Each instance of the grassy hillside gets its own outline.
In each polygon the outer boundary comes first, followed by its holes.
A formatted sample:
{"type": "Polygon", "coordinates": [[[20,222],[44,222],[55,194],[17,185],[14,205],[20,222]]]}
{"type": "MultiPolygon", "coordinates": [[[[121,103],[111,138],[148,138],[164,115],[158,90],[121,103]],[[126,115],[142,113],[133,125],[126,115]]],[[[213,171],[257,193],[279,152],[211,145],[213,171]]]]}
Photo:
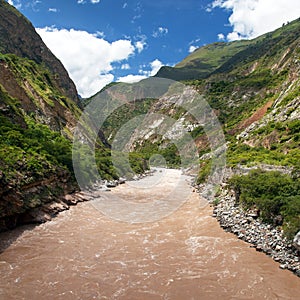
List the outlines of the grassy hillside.
{"type": "Polygon", "coordinates": [[[235,66],[241,63],[246,64],[257,59],[263,55],[276,56],[276,54],[282,47],[286,48],[297,38],[299,30],[299,19],[292,22],[273,32],[261,36],[252,40],[235,41],[230,43],[220,42],[207,45],[197,49],[174,67],[162,67],[156,75],[158,77],[167,78],[175,80],[189,80],[206,78],[215,73],[220,73],[231,72],[235,66]]]}

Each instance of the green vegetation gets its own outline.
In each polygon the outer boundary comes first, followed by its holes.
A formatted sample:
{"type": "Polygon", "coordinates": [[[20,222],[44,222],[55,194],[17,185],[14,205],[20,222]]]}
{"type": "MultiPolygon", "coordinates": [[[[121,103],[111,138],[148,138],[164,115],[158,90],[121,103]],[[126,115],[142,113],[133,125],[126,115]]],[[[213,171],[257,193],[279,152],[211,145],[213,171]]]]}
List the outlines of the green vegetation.
{"type": "Polygon", "coordinates": [[[237,202],[242,204],[246,208],[257,208],[263,221],[274,224],[277,216],[283,216],[283,227],[287,236],[291,238],[300,229],[300,178],[295,171],[292,176],[283,174],[275,171],[267,172],[260,170],[252,170],[247,176],[235,176],[230,179],[229,183],[235,192],[237,202]]]}
{"type": "Polygon", "coordinates": [[[6,179],[20,186],[31,183],[58,171],[58,166],[72,173],[71,142],[62,136],[57,132],[52,131],[46,126],[29,120],[27,128],[23,128],[17,124],[13,124],[10,120],[0,115],[0,159],[1,169],[4,173],[6,179]]]}
{"type": "Polygon", "coordinates": [[[138,116],[147,114],[150,108],[154,105],[157,100],[155,99],[140,99],[130,103],[126,103],[120,107],[109,116],[106,119],[101,129],[105,135],[108,141],[112,141],[115,135],[121,127],[129,121],[138,116]]]}
{"type": "Polygon", "coordinates": [[[202,184],[206,182],[211,171],[212,165],[212,161],[210,160],[205,160],[200,163],[200,169],[198,174],[196,183],[198,184],[202,184]]]}
{"type": "Polygon", "coordinates": [[[35,62],[26,58],[22,58],[12,54],[0,54],[0,61],[5,62],[14,76],[14,79],[19,86],[23,88],[29,98],[36,107],[43,109],[43,104],[49,106],[49,108],[58,110],[63,108],[70,109],[75,117],[79,117],[80,113],[80,110],[74,101],[62,95],[62,93],[57,86],[53,77],[49,70],[46,66],[38,64],[35,62]]]}
{"type": "Polygon", "coordinates": [[[160,166],[165,165],[171,168],[177,168],[181,166],[181,161],[177,147],[172,143],[168,141],[160,142],[154,142],[149,140],[145,140],[142,145],[136,146],[137,151],[148,161],[149,161],[155,166],[160,166]]]}
{"type": "Polygon", "coordinates": [[[281,122],[270,122],[266,125],[254,131],[253,136],[255,136],[255,142],[257,146],[253,146],[251,147],[243,143],[239,143],[231,144],[227,153],[228,157],[228,165],[232,167],[236,166],[238,164],[248,165],[253,165],[261,163],[273,165],[294,166],[299,166],[300,158],[300,120],[296,120],[281,122]]]}
{"type": "MultiPolygon", "coordinates": [[[[295,104],[300,95],[298,74],[300,21],[297,20],[273,32],[249,41],[238,41],[230,43],[215,43],[196,50],[175,67],[163,67],[156,76],[183,81],[194,87],[210,105],[223,127],[228,144],[227,163],[230,168],[240,165],[252,166],[260,164],[277,165],[300,168],[300,122],[295,115],[295,104]],[[271,115],[269,120],[264,126],[256,127],[248,135],[236,137],[247,127],[260,119],[277,106],[285,112],[285,119],[271,115]]],[[[59,173],[75,185],[73,161],[81,167],[83,184],[90,185],[99,175],[103,179],[115,179],[120,176],[130,178],[135,174],[144,172],[150,165],[164,165],[175,168],[180,167],[184,159],[180,157],[179,150],[183,143],[179,145],[158,135],[154,134],[146,140],[138,140],[132,153],[123,153],[113,150],[103,141],[97,140],[95,154],[84,144],[79,145],[72,158],[72,130],[81,113],[80,109],[75,102],[64,95],[57,79],[60,74],[52,74],[45,65],[11,54],[0,54],[0,66],[7,70],[7,81],[1,81],[0,92],[0,184],[7,183],[18,192],[24,187],[55,177],[59,173]],[[6,82],[10,82],[13,92],[5,89],[6,82]]],[[[257,170],[246,176],[233,177],[230,184],[236,192],[238,200],[245,208],[257,207],[260,211],[260,216],[264,221],[272,223],[277,216],[283,216],[283,228],[288,236],[292,236],[300,227],[299,213],[300,209],[299,177],[296,171],[292,176],[257,170]]],[[[187,124],[199,124],[184,108],[176,104],[168,104],[159,99],[141,99],[129,103],[124,96],[124,104],[111,114],[105,121],[101,129],[110,144],[122,127],[139,116],[152,112],[165,115],[177,120],[182,117],[187,124]]],[[[209,152],[209,142],[202,126],[198,126],[189,133],[197,145],[200,155],[209,152]]],[[[200,170],[197,180],[198,184],[205,183],[213,167],[213,162],[206,159],[200,162],[200,170]]],[[[128,86],[113,82],[91,98],[82,100],[82,105],[87,105],[104,90],[116,84],[120,84],[119,94],[121,99],[128,86]]],[[[25,204],[26,209],[42,204],[40,198],[33,195],[25,204]]],[[[47,186],[42,192],[46,195],[62,191],[47,190],[47,186]]],[[[91,128],[87,126],[86,131],[91,133],[91,128]]],[[[0,202],[0,212],[4,204],[0,202]]]]}
{"type": "Polygon", "coordinates": [[[156,76],[165,78],[169,78],[175,80],[189,80],[197,78],[205,78],[213,72],[215,71],[234,55],[247,47],[247,45],[251,42],[247,41],[239,41],[230,43],[219,42],[204,46],[196,50],[181,62],[174,67],[164,67],[160,70],[156,76]]]}
{"type": "Polygon", "coordinates": [[[260,59],[271,58],[278,62],[281,53],[297,40],[300,26],[299,20],[295,20],[287,25],[280,28],[273,32],[261,36],[252,40],[245,40],[228,43],[224,43],[220,42],[207,45],[196,50],[188,56],[181,62],[174,67],[162,67],[156,76],[176,80],[192,80],[206,78],[214,74],[235,73],[240,73],[240,65],[244,68],[250,67],[252,62],[260,59]]]}

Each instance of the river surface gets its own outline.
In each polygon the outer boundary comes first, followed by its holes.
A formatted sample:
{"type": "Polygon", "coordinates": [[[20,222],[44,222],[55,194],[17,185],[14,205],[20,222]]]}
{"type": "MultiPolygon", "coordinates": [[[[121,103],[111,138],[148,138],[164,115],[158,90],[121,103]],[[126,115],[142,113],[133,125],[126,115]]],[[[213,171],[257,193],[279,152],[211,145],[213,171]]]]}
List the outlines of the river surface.
{"type": "MultiPolygon", "coordinates": [[[[237,239],[234,235],[223,231],[212,216],[212,208],[205,204],[187,183],[187,178],[180,176],[180,171],[167,170],[159,184],[154,184],[151,188],[139,189],[127,184],[121,185],[108,192],[104,192],[104,199],[120,197],[133,203],[147,203],[155,198],[163,198],[171,189],[175,182],[181,185],[181,189],[176,191],[176,197],[184,191],[189,191],[186,201],[172,213],[151,222],[145,217],[145,222],[132,222],[114,220],[108,213],[102,213],[96,205],[98,200],[82,203],[62,213],[51,221],[36,227],[23,227],[0,235],[2,248],[6,246],[4,251],[0,255],[0,300],[13,299],[126,299],[130,300],[165,299],[175,300],[204,299],[299,299],[300,291],[300,279],[290,272],[279,268],[279,264],[264,254],[257,252],[246,243],[237,239]],[[178,177],[186,179],[178,182],[178,177]]],[[[154,176],[142,180],[139,184],[157,178],[159,171],[154,176]]]]}

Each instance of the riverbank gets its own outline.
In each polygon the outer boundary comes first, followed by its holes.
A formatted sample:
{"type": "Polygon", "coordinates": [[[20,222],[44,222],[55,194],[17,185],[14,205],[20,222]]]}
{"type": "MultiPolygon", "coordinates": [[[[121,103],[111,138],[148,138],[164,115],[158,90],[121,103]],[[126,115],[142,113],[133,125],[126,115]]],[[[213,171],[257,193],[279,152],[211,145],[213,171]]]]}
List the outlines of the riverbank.
{"type": "MultiPolygon", "coordinates": [[[[277,264],[265,255],[250,248],[248,244],[238,239],[233,235],[224,231],[212,215],[213,209],[199,195],[181,175],[181,171],[165,169],[165,172],[157,172],[144,180],[122,184],[108,191],[101,191],[102,195],[121,198],[130,203],[135,203],[143,207],[149,202],[161,200],[176,186],[176,196],[185,200],[175,211],[156,221],[147,222],[148,213],[145,209],[145,222],[135,223],[114,220],[111,215],[106,215],[94,207],[97,200],[79,203],[50,221],[22,232],[13,238],[10,233],[0,234],[0,240],[11,237],[12,241],[0,255],[0,299],[104,299],[133,300],[170,299],[174,300],[191,299],[297,299],[300,290],[299,279],[290,272],[279,269],[277,264]]],[[[115,201],[108,201],[113,211],[116,207],[115,201]]]]}
{"type": "Polygon", "coordinates": [[[300,253],[284,235],[282,230],[261,222],[258,218],[258,213],[255,211],[245,211],[240,207],[236,205],[234,195],[229,192],[224,188],[215,203],[215,204],[212,216],[216,218],[223,229],[234,234],[240,239],[248,243],[258,251],[266,254],[271,257],[274,261],[278,262],[281,269],[286,269],[293,272],[295,274],[300,277],[300,253]]]}
{"type": "MultiPolygon", "coordinates": [[[[115,187],[126,182],[128,180],[125,178],[119,178],[121,179],[108,181],[109,180],[102,180],[96,183],[84,191],[74,191],[70,193],[70,188],[65,190],[66,195],[56,196],[56,197],[52,195],[40,202],[46,202],[46,203],[26,211],[22,213],[9,216],[0,219],[0,233],[8,230],[12,230],[17,227],[30,224],[41,224],[50,221],[54,218],[60,213],[70,209],[70,207],[77,205],[79,203],[89,201],[99,197],[103,191],[110,191],[110,189],[115,187]]],[[[155,170],[150,170],[142,174],[136,175],[130,180],[136,181],[153,174],[155,170]]],[[[36,190],[32,189],[32,195],[35,195],[36,190]]]]}

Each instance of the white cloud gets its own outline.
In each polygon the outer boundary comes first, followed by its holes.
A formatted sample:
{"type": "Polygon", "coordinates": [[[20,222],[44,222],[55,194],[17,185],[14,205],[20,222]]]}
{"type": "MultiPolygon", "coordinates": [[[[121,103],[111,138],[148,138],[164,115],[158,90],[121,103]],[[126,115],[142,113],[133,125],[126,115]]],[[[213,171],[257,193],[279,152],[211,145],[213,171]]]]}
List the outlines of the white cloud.
{"type": "Polygon", "coordinates": [[[231,11],[229,21],[233,28],[232,32],[227,35],[227,40],[231,41],[233,40],[254,38],[265,33],[276,29],[288,21],[292,21],[300,16],[300,9],[299,0],[222,0],[215,0],[210,7],[214,8],[219,7],[231,11]]]}
{"type": "Polygon", "coordinates": [[[151,76],[157,75],[156,74],[163,65],[163,63],[157,59],[156,59],[150,63],[151,68],[150,75],[151,76]]]}
{"type": "Polygon", "coordinates": [[[189,53],[195,52],[194,51],[198,48],[200,47],[196,45],[202,40],[199,38],[197,38],[195,39],[190,42],[189,43],[189,53]]]}
{"type": "Polygon", "coordinates": [[[22,4],[21,4],[20,0],[12,1],[14,0],[8,0],[7,2],[11,5],[15,7],[16,9],[20,10],[22,8],[22,4]]]}
{"type": "Polygon", "coordinates": [[[227,35],[227,40],[230,41],[234,41],[243,39],[243,38],[238,32],[234,31],[230,33],[227,35]]]}
{"type": "MultiPolygon", "coordinates": [[[[91,5],[92,4],[96,4],[100,2],[100,0],[90,0],[91,5]]],[[[84,4],[88,1],[84,0],[77,0],[77,3],[80,4],[84,4]]]]}
{"type": "Polygon", "coordinates": [[[135,46],[138,51],[138,53],[142,52],[147,44],[145,41],[141,40],[142,41],[137,41],[135,44],[135,46]]]}
{"type": "Polygon", "coordinates": [[[147,71],[141,70],[139,71],[140,75],[135,75],[131,74],[123,77],[118,78],[117,82],[121,82],[132,83],[137,82],[148,77],[156,75],[156,74],[163,65],[163,64],[160,60],[156,59],[155,60],[149,63],[149,65],[144,65],[140,67],[144,68],[147,67],[151,69],[147,71]]]}
{"type": "Polygon", "coordinates": [[[218,40],[223,41],[225,40],[225,38],[224,34],[220,33],[219,35],[218,33],[218,40]]]}
{"type": "Polygon", "coordinates": [[[122,77],[118,78],[117,82],[133,83],[141,81],[143,79],[147,78],[147,76],[143,75],[133,75],[132,74],[122,77]]]}
{"type": "Polygon", "coordinates": [[[155,38],[161,37],[168,34],[168,28],[164,27],[159,27],[158,29],[153,32],[152,36],[155,38]]]}
{"type": "Polygon", "coordinates": [[[121,67],[122,70],[129,70],[130,69],[130,65],[128,64],[123,64],[121,67]]]}
{"type": "Polygon", "coordinates": [[[191,53],[195,51],[198,47],[191,45],[189,48],[189,53],[191,53]]]}
{"type": "Polygon", "coordinates": [[[48,11],[50,12],[54,12],[54,13],[58,12],[57,8],[49,8],[48,11]]]}
{"type": "MultiPolygon", "coordinates": [[[[150,70],[148,71],[140,70],[140,73],[148,77],[150,76],[154,76],[164,64],[159,60],[157,59],[153,60],[155,61],[150,62],[150,65],[149,63],[150,70]]],[[[144,66],[141,67],[148,67],[144,65],[144,66]]]]}
{"type": "Polygon", "coordinates": [[[68,71],[72,79],[75,83],[79,93],[83,97],[88,97],[99,91],[103,87],[114,79],[114,76],[110,73],[113,69],[112,62],[120,62],[127,59],[134,54],[135,49],[130,40],[118,40],[111,43],[97,36],[97,34],[91,34],[85,31],[60,29],[46,27],[37,30],[46,44],[51,50],[62,62],[68,71]]]}

